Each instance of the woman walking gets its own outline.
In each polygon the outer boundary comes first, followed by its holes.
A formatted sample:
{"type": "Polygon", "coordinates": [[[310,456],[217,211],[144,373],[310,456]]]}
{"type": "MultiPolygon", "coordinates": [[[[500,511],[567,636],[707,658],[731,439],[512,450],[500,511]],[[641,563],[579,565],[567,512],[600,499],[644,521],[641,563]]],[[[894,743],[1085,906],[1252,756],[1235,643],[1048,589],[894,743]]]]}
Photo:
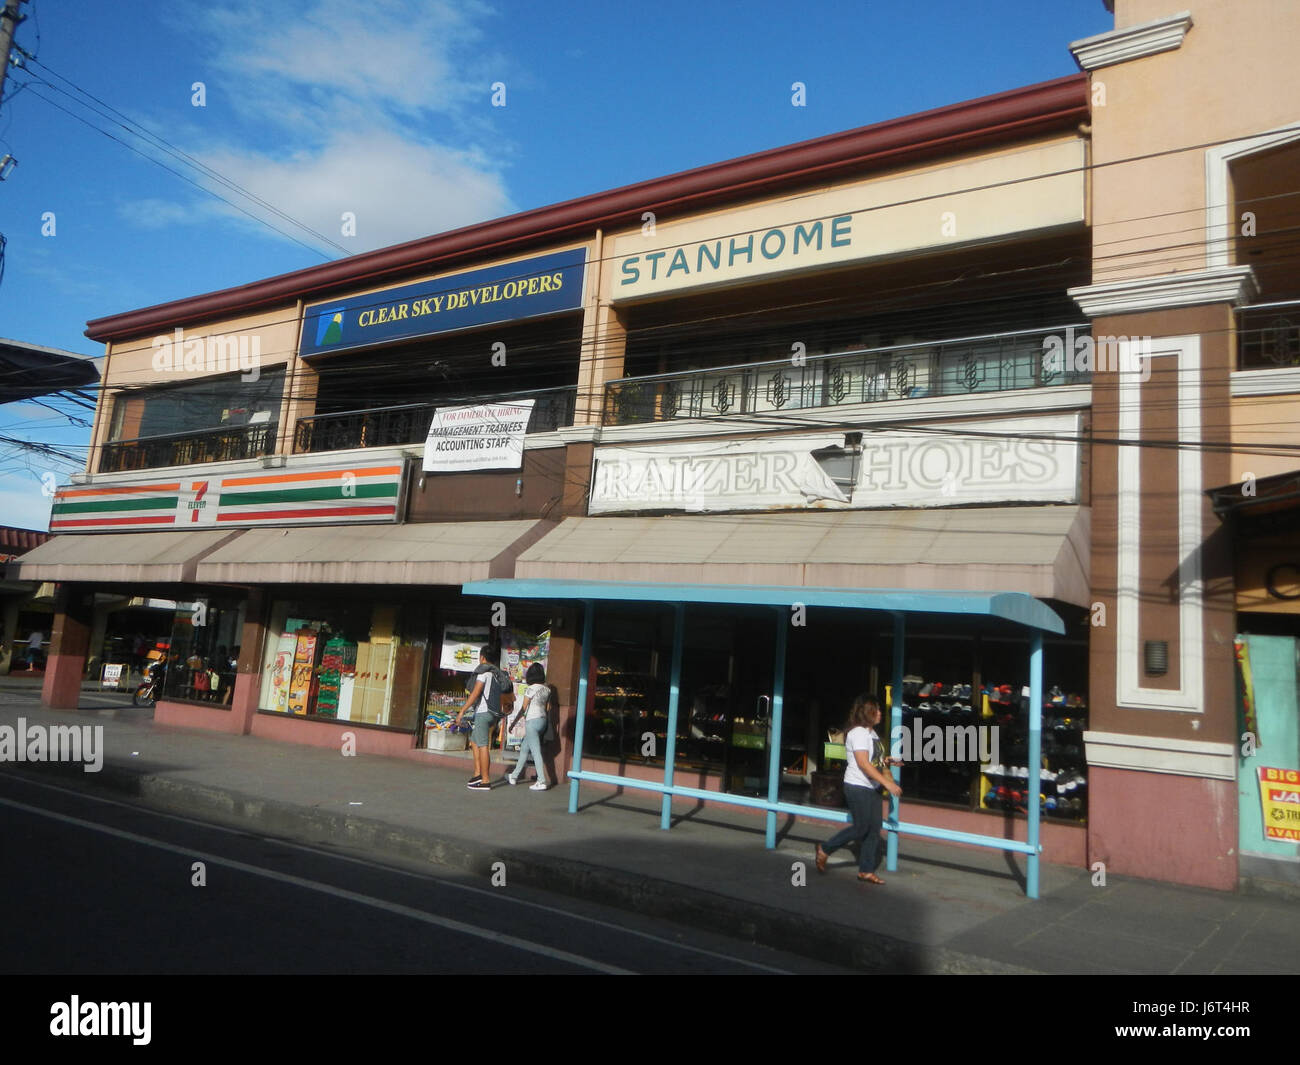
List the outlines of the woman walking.
{"type": "Polygon", "coordinates": [[[894,796],[901,795],[901,788],[883,768],[885,764],[902,765],[901,759],[884,759],[879,738],[874,730],[881,718],[880,705],[874,697],[861,694],[854,702],[850,713],[845,744],[848,758],[844,779],[844,793],[853,821],[816,850],[816,868],[825,874],[828,855],[855,839],[860,845],[858,880],[881,886],[885,882],[876,875],[882,819],[882,787],[894,796]]]}
{"type": "MultiPolygon", "coordinates": [[[[536,766],[537,780],[529,789],[536,791],[545,791],[549,786],[542,757],[543,738],[548,726],[548,704],[551,690],[545,683],[545,671],[540,663],[532,663],[526,672],[523,704],[519,713],[524,714],[525,736],[521,744],[519,758],[514,771],[506,777],[510,785],[516,785],[524,770],[530,753],[536,766]]],[[[518,718],[518,714],[511,723],[512,729],[518,718]]]]}

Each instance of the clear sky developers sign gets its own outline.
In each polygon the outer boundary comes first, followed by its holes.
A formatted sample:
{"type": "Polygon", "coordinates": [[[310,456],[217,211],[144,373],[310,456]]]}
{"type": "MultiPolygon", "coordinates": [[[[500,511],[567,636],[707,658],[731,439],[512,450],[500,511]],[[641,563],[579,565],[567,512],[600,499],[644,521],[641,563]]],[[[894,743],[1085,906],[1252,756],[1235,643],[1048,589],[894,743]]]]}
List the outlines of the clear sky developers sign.
{"type": "Polygon", "coordinates": [[[435,278],[395,288],[333,300],[305,308],[300,346],[302,356],[364,347],[383,342],[411,338],[573,310],[581,306],[586,250],[579,248],[459,274],[435,278]]]}

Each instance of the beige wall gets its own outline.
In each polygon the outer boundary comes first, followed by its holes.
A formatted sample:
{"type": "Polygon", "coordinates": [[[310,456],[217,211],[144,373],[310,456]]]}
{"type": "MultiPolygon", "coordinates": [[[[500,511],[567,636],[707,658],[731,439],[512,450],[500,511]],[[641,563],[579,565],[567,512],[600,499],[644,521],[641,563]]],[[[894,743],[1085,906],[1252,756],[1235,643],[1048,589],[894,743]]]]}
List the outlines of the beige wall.
{"type": "Polygon", "coordinates": [[[290,371],[286,376],[286,392],[294,391],[295,385],[300,316],[299,306],[291,304],[273,310],[206,323],[194,328],[181,328],[179,350],[176,331],[109,343],[103,366],[103,383],[86,471],[93,473],[98,467],[100,446],[108,439],[115,398],[125,390],[149,386],[169,385],[241,371],[254,364],[262,374],[289,365],[290,371]],[[196,357],[186,362],[184,344],[192,339],[204,341],[203,367],[199,369],[196,357]],[[235,342],[233,348],[217,348],[210,359],[207,353],[209,337],[235,342]],[[240,344],[245,355],[242,362],[238,353],[240,344]],[[235,356],[233,366],[227,352],[235,356]]]}
{"type": "MultiPolygon", "coordinates": [[[[1238,397],[1231,400],[1231,430],[1234,449],[1281,445],[1300,449],[1300,395],[1238,397]]],[[[1248,472],[1260,478],[1300,469],[1300,453],[1272,455],[1251,454],[1235,451],[1232,457],[1231,481],[1241,481],[1248,472]]]]}
{"type": "Polygon", "coordinates": [[[1117,0],[1116,23],[1119,28],[1190,10],[1194,22],[1180,48],[1093,71],[1094,281],[1204,269],[1205,151],[1191,146],[1236,139],[1300,122],[1300,65],[1295,58],[1295,43],[1300,37],[1300,4],[1283,0],[1117,0]]]}
{"type": "Polygon", "coordinates": [[[795,273],[960,246],[1001,237],[1040,232],[1081,223],[1085,217],[1085,142],[1080,135],[1057,136],[1001,149],[757,200],[751,204],[677,218],[660,215],[651,230],[643,225],[609,234],[604,243],[608,264],[600,282],[602,300],[630,301],[747,283],[795,273]],[[795,226],[821,222],[820,242],[795,244],[795,226]],[[714,266],[700,255],[701,243],[716,254],[721,240],[721,266],[714,266]],[[752,252],[731,258],[731,241],[743,247],[752,239],[752,252]],[[832,218],[845,219],[832,243],[832,218]],[[680,249],[685,268],[673,264],[680,249]]]}

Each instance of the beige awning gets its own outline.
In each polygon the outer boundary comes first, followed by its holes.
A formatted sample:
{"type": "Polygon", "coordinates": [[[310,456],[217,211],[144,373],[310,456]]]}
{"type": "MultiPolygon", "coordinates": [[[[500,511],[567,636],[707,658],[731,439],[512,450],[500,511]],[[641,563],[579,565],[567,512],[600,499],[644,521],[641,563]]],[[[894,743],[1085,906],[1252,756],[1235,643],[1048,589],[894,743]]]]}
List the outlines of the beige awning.
{"type": "Polygon", "coordinates": [[[90,534],[59,534],[8,564],[8,579],[66,582],[123,583],[146,582],[187,583],[195,581],[195,568],[199,560],[222,545],[239,537],[241,530],[202,530],[90,534]]]}
{"type": "Polygon", "coordinates": [[[228,583],[457,585],[472,580],[512,576],[516,555],[555,527],[554,521],[526,520],[407,524],[348,528],[340,527],[267,528],[247,530],[239,539],[207,556],[198,567],[197,580],[206,583],[228,583]]]}
{"type": "Polygon", "coordinates": [[[892,588],[983,592],[1015,592],[1087,606],[1091,601],[1089,579],[1090,511],[1081,505],[924,510],[769,513],[743,515],[569,518],[517,557],[515,578],[860,588],[892,588]]]}

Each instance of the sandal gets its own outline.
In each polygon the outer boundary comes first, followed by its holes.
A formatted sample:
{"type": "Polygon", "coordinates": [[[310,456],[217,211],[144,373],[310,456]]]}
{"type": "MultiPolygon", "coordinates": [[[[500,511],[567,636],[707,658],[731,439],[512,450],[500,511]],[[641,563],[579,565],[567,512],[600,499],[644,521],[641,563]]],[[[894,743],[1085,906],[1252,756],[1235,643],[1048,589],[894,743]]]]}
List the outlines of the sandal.
{"type": "Polygon", "coordinates": [[[859,881],[883,886],[886,882],[873,873],[861,873],[857,875],[859,881]]]}
{"type": "Polygon", "coordinates": [[[819,843],[816,848],[816,853],[815,862],[818,872],[824,874],[826,871],[828,856],[819,843]]]}

